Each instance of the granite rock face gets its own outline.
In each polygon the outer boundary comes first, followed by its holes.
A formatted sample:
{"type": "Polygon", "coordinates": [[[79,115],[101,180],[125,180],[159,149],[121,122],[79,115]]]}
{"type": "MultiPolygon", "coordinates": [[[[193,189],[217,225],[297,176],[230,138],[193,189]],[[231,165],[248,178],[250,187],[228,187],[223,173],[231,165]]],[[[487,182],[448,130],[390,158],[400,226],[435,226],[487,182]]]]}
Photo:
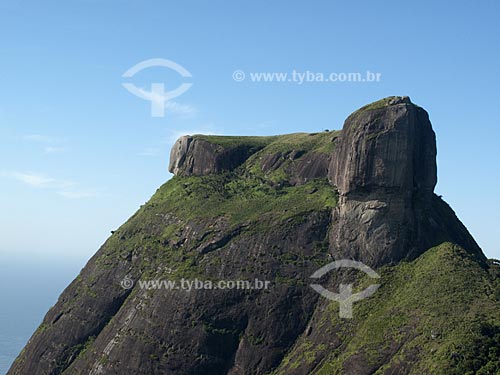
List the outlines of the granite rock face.
{"type": "MultiPolygon", "coordinates": [[[[412,259],[442,240],[443,228],[439,228],[435,202],[434,188],[437,182],[435,134],[426,111],[412,103],[408,97],[390,97],[362,108],[349,116],[345,123],[330,162],[329,175],[330,181],[338,188],[340,196],[339,203],[334,210],[330,241],[332,253],[339,258],[352,257],[374,266],[395,262],[405,258],[412,259]]],[[[480,250],[468,233],[464,232],[452,240],[480,254],[480,250]]],[[[446,213],[451,219],[455,217],[451,210],[446,213]]]]}
{"type": "Polygon", "coordinates": [[[281,167],[289,178],[287,181],[292,185],[301,184],[316,178],[326,178],[328,175],[328,168],[331,156],[331,155],[323,153],[313,152],[304,153],[303,151],[294,151],[288,152],[279,152],[271,154],[267,154],[262,157],[261,166],[263,172],[270,172],[279,170],[281,167]],[[291,161],[288,165],[284,166],[287,161],[291,161]]]}
{"type": "Polygon", "coordinates": [[[345,123],[330,165],[330,179],[342,195],[392,194],[393,193],[412,195],[416,193],[431,195],[437,182],[436,159],[436,146],[435,135],[426,111],[412,103],[408,97],[392,97],[362,108],[349,116],[345,123]]]}
{"type": "MultiPolygon", "coordinates": [[[[401,297],[412,293],[422,283],[427,286],[429,275],[451,293],[464,289],[460,283],[449,286],[462,276],[468,282],[469,268],[446,280],[459,267],[469,262],[481,281],[489,279],[485,256],[449,206],[433,192],[436,181],[436,140],[427,113],[405,97],[391,97],[359,109],[346,120],[342,131],[262,137],[181,136],[171,151],[169,170],[175,174],[148,202],[107,240],[53,307],[9,371],[9,375],[107,374],[222,375],[426,374],[433,373],[422,358],[429,353],[443,354],[442,374],[463,374],[453,358],[465,358],[464,353],[454,354],[447,348],[436,350],[437,341],[448,337],[454,349],[465,345],[461,335],[451,329],[432,342],[417,336],[427,334],[429,320],[438,329],[443,325],[435,306],[427,302],[420,315],[414,315],[421,301],[401,301],[401,297]],[[312,272],[336,259],[354,259],[385,272],[387,283],[380,288],[382,296],[349,322],[341,321],[335,308],[310,287],[312,272]],[[179,283],[184,281],[270,281],[272,287],[239,290],[158,288],[139,281],[173,280],[179,283]],[[414,275],[398,261],[413,261],[414,275]],[[451,271],[440,273],[443,258],[451,271]],[[366,342],[358,341],[368,331],[366,342]]],[[[495,312],[498,306],[492,284],[476,285],[476,290],[489,292],[481,302],[495,312]]],[[[326,277],[323,284],[333,290],[344,280],[337,274],[326,277]]],[[[447,301],[440,289],[425,301],[441,300],[447,301]]],[[[461,297],[461,304],[474,306],[473,296],[461,297]]],[[[477,312],[460,313],[459,318],[471,316],[476,319],[477,312]]],[[[469,321],[459,321],[468,328],[469,321]]]]}
{"type": "Polygon", "coordinates": [[[252,154],[258,151],[259,146],[243,144],[230,147],[225,147],[221,145],[211,143],[205,140],[188,136],[182,136],[176,142],[171,150],[169,167],[169,171],[175,175],[190,176],[208,175],[225,171],[231,171],[240,165],[252,154]]]}
{"type": "Polygon", "coordinates": [[[335,210],[331,234],[332,252],[338,257],[343,258],[351,256],[371,265],[379,265],[418,255],[422,251],[429,248],[429,234],[421,229],[428,219],[423,213],[429,208],[437,178],[436,173],[436,149],[435,136],[426,112],[422,109],[412,104],[408,97],[393,97],[358,110],[346,120],[336,149],[331,160],[329,174],[331,182],[338,188],[340,195],[339,204],[335,210]]]}

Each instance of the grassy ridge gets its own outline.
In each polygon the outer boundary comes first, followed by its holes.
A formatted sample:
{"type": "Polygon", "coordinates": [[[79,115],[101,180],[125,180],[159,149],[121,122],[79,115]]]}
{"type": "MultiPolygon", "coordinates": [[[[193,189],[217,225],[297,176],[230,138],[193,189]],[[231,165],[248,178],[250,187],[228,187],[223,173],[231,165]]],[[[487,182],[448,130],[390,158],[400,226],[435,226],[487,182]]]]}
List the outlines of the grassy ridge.
{"type": "Polygon", "coordinates": [[[206,135],[195,135],[194,138],[204,140],[208,142],[228,148],[236,147],[244,145],[255,147],[263,148],[262,153],[270,153],[297,150],[301,150],[306,152],[311,151],[328,153],[334,148],[333,140],[338,137],[341,131],[325,131],[318,133],[297,133],[273,136],[228,136],[206,135]]]}
{"type": "MultiPolygon", "coordinates": [[[[461,375],[500,374],[500,283],[498,266],[493,266],[488,270],[484,269],[463,249],[451,243],[444,243],[431,249],[412,262],[403,262],[395,266],[379,268],[381,287],[371,298],[355,304],[353,320],[341,320],[338,316],[338,303],[332,302],[320,320],[322,325],[319,329],[331,333],[334,326],[343,343],[321,362],[312,373],[318,375],[343,375],[351,359],[360,356],[371,365],[373,374],[381,375],[404,365],[404,374],[461,375]]],[[[304,340],[296,345],[283,362],[283,368],[273,374],[285,374],[287,368],[297,367],[308,358],[313,359],[315,354],[325,349],[304,340]]],[[[361,289],[374,282],[363,278],[359,283],[361,289]]]]}

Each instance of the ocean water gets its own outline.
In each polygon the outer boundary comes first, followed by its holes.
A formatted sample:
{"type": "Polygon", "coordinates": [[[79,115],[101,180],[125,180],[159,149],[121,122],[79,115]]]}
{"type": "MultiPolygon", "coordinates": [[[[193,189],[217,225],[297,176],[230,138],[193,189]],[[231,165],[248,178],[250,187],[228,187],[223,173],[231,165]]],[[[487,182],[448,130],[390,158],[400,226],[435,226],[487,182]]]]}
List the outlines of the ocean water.
{"type": "Polygon", "coordinates": [[[5,375],[13,362],[41,322],[49,308],[55,304],[59,295],[64,289],[77,275],[84,264],[81,260],[63,260],[59,258],[47,259],[33,259],[33,257],[9,256],[0,254],[0,375],[5,375]]]}

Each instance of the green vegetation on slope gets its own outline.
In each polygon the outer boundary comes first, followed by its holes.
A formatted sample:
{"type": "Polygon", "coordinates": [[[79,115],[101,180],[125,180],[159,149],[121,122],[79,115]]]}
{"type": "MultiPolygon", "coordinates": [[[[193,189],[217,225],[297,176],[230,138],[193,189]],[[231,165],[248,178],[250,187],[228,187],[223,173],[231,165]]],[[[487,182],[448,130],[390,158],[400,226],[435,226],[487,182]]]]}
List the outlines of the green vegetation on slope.
{"type": "MultiPolygon", "coordinates": [[[[371,373],[379,375],[404,367],[404,374],[461,375],[500,374],[500,283],[498,266],[494,266],[488,271],[481,267],[473,257],[461,248],[450,243],[445,243],[428,251],[412,262],[402,262],[396,266],[384,267],[379,270],[381,287],[372,297],[354,305],[354,317],[351,321],[338,318],[338,304],[333,301],[319,320],[321,325],[318,329],[340,337],[342,343],[311,373],[318,375],[340,375],[351,369],[355,358],[362,358],[370,364],[371,373]]],[[[283,361],[282,369],[275,374],[285,374],[287,368],[298,367],[303,360],[323,350],[301,340],[283,361]]],[[[360,290],[372,283],[372,279],[364,278],[358,284],[360,290]]]]}
{"type": "Polygon", "coordinates": [[[231,223],[238,224],[254,221],[267,214],[271,214],[280,219],[286,219],[300,213],[334,207],[336,203],[336,195],[335,191],[326,179],[317,179],[300,186],[274,186],[258,178],[246,177],[239,177],[229,174],[221,175],[186,177],[175,177],[159,189],[144,209],[147,210],[157,206],[163,206],[178,217],[187,220],[199,220],[224,216],[228,218],[231,223]]]}
{"type": "Polygon", "coordinates": [[[385,107],[389,105],[389,104],[393,98],[394,97],[389,97],[382,99],[366,105],[362,107],[354,113],[358,112],[372,110],[380,109],[385,107]]]}
{"type": "Polygon", "coordinates": [[[237,172],[207,176],[174,177],[162,186],[146,204],[125,224],[110,237],[104,246],[104,250],[99,260],[101,267],[112,267],[117,256],[124,258],[136,255],[141,257],[143,265],[139,270],[154,274],[157,270],[173,268],[178,275],[187,276],[202,273],[197,268],[197,262],[202,256],[195,252],[187,252],[174,244],[184,236],[186,228],[200,224],[206,233],[200,236],[190,235],[190,248],[196,248],[196,242],[208,242],[217,230],[204,228],[207,222],[214,223],[221,219],[225,224],[223,232],[230,233],[234,229],[245,227],[247,231],[256,232],[271,223],[296,222],[312,212],[326,211],[336,206],[337,192],[325,179],[314,179],[301,186],[277,186],[251,175],[237,172]],[[164,216],[168,212],[168,219],[164,216]]]}
{"type": "Polygon", "coordinates": [[[244,145],[255,147],[263,148],[262,153],[286,152],[287,151],[298,150],[306,152],[312,151],[317,152],[329,153],[334,148],[333,140],[338,137],[341,131],[327,131],[316,133],[296,133],[274,136],[237,136],[195,135],[194,138],[199,139],[228,148],[236,147],[244,145]]]}
{"type": "Polygon", "coordinates": [[[262,148],[265,147],[278,138],[280,136],[228,136],[210,135],[206,135],[196,134],[192,138],[203,140],[213,144],[219,145],[228,148],[236,147],[245,145],[250,146],[262,148]]]}

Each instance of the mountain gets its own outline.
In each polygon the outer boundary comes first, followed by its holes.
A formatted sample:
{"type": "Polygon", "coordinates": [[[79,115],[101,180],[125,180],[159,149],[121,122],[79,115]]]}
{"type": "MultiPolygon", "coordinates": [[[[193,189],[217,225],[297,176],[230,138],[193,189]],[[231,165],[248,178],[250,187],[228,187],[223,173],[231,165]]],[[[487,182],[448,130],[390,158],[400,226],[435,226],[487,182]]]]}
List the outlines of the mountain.
{"type": "Polygon", "coordinates": [[[9,374],[151,374],[200,375],[413,374],[417,375],[500,374],[500,268],[497,261],[488,260],[451,208],[433,192],[436,182],[436,140],[427,112],[404,97],[390,97],[361,108],[347,118],[342,130],[263,137],[181,136],[172,149],[169,170],[176,175],[157,190],[153,197],[110,237],[61,296],[10,369],[9,374]],[[351,299],[351,317],[345,303],[324,298],[332,293],[345,297],[371,289],[371,297],[361,300],[351,299]],[[321,272],[327,264],[341,267],[321,272]],[[325,288],[322,295],[311,284],[325,288]]]}

